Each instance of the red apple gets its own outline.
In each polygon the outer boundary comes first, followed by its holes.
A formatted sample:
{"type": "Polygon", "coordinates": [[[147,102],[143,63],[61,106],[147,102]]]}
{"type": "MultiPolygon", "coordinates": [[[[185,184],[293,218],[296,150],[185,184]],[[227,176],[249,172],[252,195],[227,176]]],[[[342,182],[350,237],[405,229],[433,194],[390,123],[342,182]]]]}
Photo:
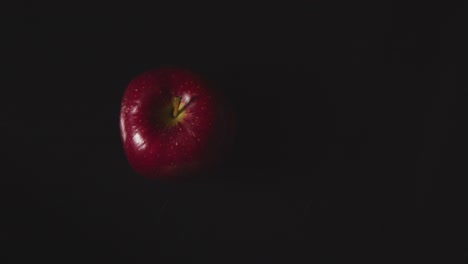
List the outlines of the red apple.
{"type": "Polygon", "coordinates": [[[122,100],[120,116],[120,132],[126,157],[136,172],[146,177],[161,179],[178,179],[184,176],[200,174],[212,168],[219,163],[228,150],[233,138],[233,113],[222,94],[198,75],[188,70],[174,67],[164,67],[145,72],[135,78],[129,83],[122,100]]]}

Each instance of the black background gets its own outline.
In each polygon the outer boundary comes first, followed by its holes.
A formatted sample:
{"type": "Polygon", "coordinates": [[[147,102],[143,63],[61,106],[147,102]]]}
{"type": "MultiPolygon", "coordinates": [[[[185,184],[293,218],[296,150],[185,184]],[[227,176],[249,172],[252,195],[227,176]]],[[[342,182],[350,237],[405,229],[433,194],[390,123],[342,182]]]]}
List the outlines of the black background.
{"type": "Polygon", "coordinates": [[[463,37],[466,8],[461,5],[353,4],[318,4],[309,8],[219,6],[198,10],[187,6],[167,12],[161,7],[120,6],[123,15],[101,13],[102,5],[95,16],[43,16],[50,6],[24,6],[27,15],[7,19],[6,44],[6,71],[2,93],[2,115],[3,151],[1,234],[6,246],[2,248],[8,263],[29,263],[41,260],[64,263],[157,263],[161,260],[194,262],[213,261],[220,263],[334,263],[368,261],[374,263],[461,263],[466,260],[466,231],[468,201],[464,189],[466,142],[463,131],[466,78],[466,42],[463,37]],[[147,180],[135,174],[125,159],[119,135],[118,118],[121,98],[128,82],[142,71],[165,65],[188,67],[213,81],[226,92],[237,110],[239,127],[234,150],[224,169],[214,177],[178,183],[164,183],[147,180]]]}

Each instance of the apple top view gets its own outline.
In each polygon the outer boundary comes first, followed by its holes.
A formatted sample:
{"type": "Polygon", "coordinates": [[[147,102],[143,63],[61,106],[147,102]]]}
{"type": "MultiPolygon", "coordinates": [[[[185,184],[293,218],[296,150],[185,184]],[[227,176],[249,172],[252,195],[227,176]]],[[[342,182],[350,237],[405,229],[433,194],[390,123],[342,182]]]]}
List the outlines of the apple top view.
{"type": "Polygon", "coordinates": [[[197,74],[186,69],[171,67],[163,67],[144,72],[130,82],[123,96],[120,114],[120,133],[126,156],[130,164],[136,172],[143,176],[154,179],[174,180],[196,175],[213,169],[221,161],[228,149],[233,138],[234,122],[234,114],[227,106],[224,96],[197,74]]]}

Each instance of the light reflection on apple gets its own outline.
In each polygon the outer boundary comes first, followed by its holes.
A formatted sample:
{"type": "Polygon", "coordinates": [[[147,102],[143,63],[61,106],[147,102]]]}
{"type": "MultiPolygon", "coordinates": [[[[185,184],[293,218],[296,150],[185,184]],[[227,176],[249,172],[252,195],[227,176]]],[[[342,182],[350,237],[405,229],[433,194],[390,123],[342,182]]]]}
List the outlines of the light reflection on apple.
{"type": "Polygon", "coordinates": [[[126,139],[126,134],[125,123],[123,119],[124,118],[120,118],[120,129],[123,141],[127,140],[126,139]]]}
{"type": "Polygon", "coordinates": [[[146,144],[142,137],[141,136],[139,132],[136,132],[133,137],[133,140],[136,147],[140,150],[144,150],[146,148],[146,144]]]}

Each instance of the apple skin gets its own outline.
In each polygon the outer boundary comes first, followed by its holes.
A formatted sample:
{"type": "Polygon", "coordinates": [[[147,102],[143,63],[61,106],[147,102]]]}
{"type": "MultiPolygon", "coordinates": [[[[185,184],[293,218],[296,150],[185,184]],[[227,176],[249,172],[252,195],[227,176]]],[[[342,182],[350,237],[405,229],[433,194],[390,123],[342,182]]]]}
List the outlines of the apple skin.
{"type": "Polygon", "coordinates": [[[121,105],[120,118],[120,133],[125,154],[130,164],[137,173],[147,178],[168,180],[203,174],[216,167],[223,159],[232,145],[234,135],[235,123],[234,112],[221,92],[204,80],[198,75],[186,69],[174,67],[163,67],[144,72],[132,80],[124,93],[121,105]],[[180,98],[179,115],[173,117],[174,105],[174,100],[176,96],[180,98]]]}

